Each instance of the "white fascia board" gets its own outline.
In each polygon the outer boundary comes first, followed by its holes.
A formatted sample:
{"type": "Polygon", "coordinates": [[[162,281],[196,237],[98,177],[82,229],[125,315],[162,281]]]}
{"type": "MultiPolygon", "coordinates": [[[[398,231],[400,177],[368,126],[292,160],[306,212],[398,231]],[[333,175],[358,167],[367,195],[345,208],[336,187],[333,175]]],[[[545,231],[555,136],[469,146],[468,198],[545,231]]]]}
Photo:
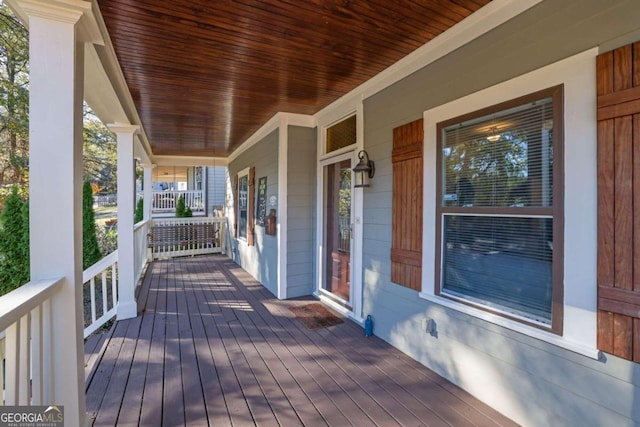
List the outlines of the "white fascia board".
{"type": "Polygon", "coordinates": [[[164,155],[160,156],[156,155],[154,158],[154,164],[161,166],[205,166],[209,167],[220,166],[228,166],[228,159],[220,157],[210,157],[188,156],[174,156],[164,155]]]}

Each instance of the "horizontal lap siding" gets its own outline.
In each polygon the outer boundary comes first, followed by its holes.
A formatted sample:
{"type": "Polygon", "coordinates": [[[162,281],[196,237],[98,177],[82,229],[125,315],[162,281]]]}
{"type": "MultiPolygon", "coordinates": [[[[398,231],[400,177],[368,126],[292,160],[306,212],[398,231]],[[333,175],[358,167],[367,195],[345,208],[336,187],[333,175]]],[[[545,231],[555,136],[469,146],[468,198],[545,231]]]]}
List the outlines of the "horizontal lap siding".
{"type": "Polygon", "coordinates": [[[287,298],[309,295],[314,291],[315,229],[316,159],[317,148],[316,143],[316,129],[291,126],[288,129],[288,163],[287,184],[288,188],[287,215],[287,298]]]}
{"type": "Polygon", "coordinates": [[[597,57],[598,131],[598,255],[598,349],[640,363],[640,239],[637,235],[640,229],[640,43],[622,47],[597,57]]]}
{"type": "MultiPolygon", "coordinates": [[[[266,235],[262,226],[253,225],[255,246],[249,246],[248,241],[237,239],[230,239],[232,242],[229,254],[237,263],[265,286],[271,292],[275,294],[277,289],[277,269],[272,267],[278,263],[277,237],[266,235]]],[[[276,130],[268,135],[230,162],[228,166],[228,172],[234,187],[227,205],[237,212],[237,173],[247,168],[255,168],[253,173],[255,177],[256,184],[261,177],[267,177],[267,201],[272,196],[278,196],[278,131],[276,130]]],[[[256,198],[254,193],[253,201],[250,203],[252,215],[255,214],[256,198]]],[[[269,207],[267,205],[267,215],[269,207]]]]}

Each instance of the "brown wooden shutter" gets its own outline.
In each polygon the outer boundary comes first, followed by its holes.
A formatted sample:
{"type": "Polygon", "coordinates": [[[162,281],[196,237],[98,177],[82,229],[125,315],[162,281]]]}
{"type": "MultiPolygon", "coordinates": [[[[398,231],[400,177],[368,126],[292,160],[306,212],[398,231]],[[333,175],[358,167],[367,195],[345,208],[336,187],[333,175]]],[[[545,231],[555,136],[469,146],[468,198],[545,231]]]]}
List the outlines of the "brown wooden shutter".
{"type": "Polygon", "coordinates": [[[393,150],[392,154],[393,174],[392,233],[391,265],[391,281],[400,285],[416,290],[421,290],[422,262],[422,228],[423,194],[423,119],[393,129],[393,150]]]}
{"type": "Polygon", "coordinates": [[[254,227],[255,229],[254,210],[255,188],[255,167],[251,167],[249,170],[248,181],[248,198],[247,207],[248,211],[247,232],[247,244],[252,247],[255,243],[254,227]]]}
{"type": "Polygon", "coordinates": [[[238,198],[239,194],[238,189],[239,180],[237,175],[235,175],[234,180],[233,188],[234,202],[234,237],[238,238],[238,219],[239,221],[238,214],[239,214],[238,207],[239,200],[238,198]]]}
{"type": "Polygon", "coordinates": [[[598,132],[598,349],[640,363],[640,42],[597,56],[598,132]]]}

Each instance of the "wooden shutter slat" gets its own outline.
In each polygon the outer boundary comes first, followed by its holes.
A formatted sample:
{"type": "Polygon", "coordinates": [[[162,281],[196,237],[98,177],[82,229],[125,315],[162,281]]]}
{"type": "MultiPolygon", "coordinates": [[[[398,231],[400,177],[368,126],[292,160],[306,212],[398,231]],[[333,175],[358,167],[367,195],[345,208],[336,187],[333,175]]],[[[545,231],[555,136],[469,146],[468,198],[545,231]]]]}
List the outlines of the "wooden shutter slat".
{"type": "Polygon", "coordinates": [[[627,289],[632,289],[633,267],[633,175],[631,125],[631,117],[626,116],[614,120],[614,128],[615,140],[614,149],[615,153],[614,194],[615,219],[614,227],[615,286],[627,289]]]}
{"type": "Polygon", "coordinates": [[[613,77],[613,88],[616,92],[631,88],[633,84],[632,57],[632,49],[631,45],[627,45],[614,51],[614,57],[613,62],[614,66],[613,77]]]}
{"type": "Polygon", "coordinates": [[[249,171],[248,180],[248,196],[247,207],[248,211],[247,232],[247,244],[252,247],[255,243],[255,236],[254,232],[255,228],[254,219],[254,210],[253,208],[255,196],[255,167],[250,167],[249,171]]]}
{"type": "Polygon", "coordinates": [[[640,362],[640,44],[637,43],[597,56],[598,133],[598,348],[620,357],[640,362]]]}
{"type": "Polygon", "coordinates": [[[636,100],[634,101],[630,101],[603,107],[598,109],[597,118],[599,120],[604,120],[628,115],[640,113],[640,100],[636,100]]]}
{"type": "Polygon", "coordinates": [[[613,120],[598,122],[598,177],[597,181],[598,199],[598,277],[597,282],[602,285],[613,286],[614,282],[614,251],[613,247],[614,227],[614,159],[613,140],[614,136],[613,127],[613,120]]]}
{"type": "Polygon", "coordinates": [[[598,96],[597,101],[597,105],[599,109],[612,106],[619,104],[637,100],[640,99],[640,87],[634,87],[618,92],[614,92],[598,96]]]}
{"type": "MultiPolygon", "coordinates": [[[[632,224],[633,230],[638,230],[640,233],[640,143],[640,113],[633,116],[633,133],[632,137],[633,161],[633,203],[632,224]]],[[[640,238],[636,236],[632,240],[633,259],[632,272],[633,276],[632,281],[632,288],[636,291],[640,291],[640,238]]],[[[640,292],[636,292],[638,296],[640,302],[640,292]]],[[[640,65],[636,68],[640,69],[640,65]]]]}
{"type": "Polygon", "coordinates": [[[423,147],[423,120],[413,122],[393,129],[393,149],[392,153],[393,175],[392,243],[391,256],[391,282],[417,290],[421,290],[422,264],[422,213],[423,147]]]}
{"type": "Polygon", "coordinates": [[[632,347],[633,349],[632,338],[633,320],[631,317],[613,313],[614,325],[613,354],[626,359],[630,359],[632,355],[632,347]]]}

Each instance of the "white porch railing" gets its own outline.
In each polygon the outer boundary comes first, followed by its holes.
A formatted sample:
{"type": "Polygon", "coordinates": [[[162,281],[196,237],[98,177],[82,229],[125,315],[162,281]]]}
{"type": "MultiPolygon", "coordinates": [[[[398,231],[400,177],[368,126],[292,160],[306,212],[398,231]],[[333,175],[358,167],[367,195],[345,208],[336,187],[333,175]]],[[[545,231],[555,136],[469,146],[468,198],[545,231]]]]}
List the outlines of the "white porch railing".
{"type": "Polygon", "coordinates": [[[134,271],[136,284],[142,275],[145,266],[150,257],[148,245],[148,236],[152,224],[152,220],[144,220],[134,225],[134,271]]]}
{"type": "Polygon", "coordinates": [[[83,272],[83,288],[84,310],[85,325],[84,334],[85,338],[102,326],[116,315],[118,297],[117,292],[118,277],[117,273],[118,251],[116,250],[93,265],[83,272]]]}
{"type": "Polygon", "coordinates": [[[5,335],[1,343],[2,349],[1,353],[5,361],[4,369],[0,369],[0,384],[5,384],[4,405],[40,405],[49,404],[53,387],[51,376],[53,369],[51,357],[44,357],[51,354],[51,346],[54,339],[54,331],[50,329],[52,315],[50,300],[61,287],[62,279],[55,279],[30,282],[0,297],[0,330],[5,335]]]}
{"type": "Polygon", "coordinates": [[[219,217],[199,217],[197,218],[158,218],[153,220],[149,235],[149,246],[152,251],[152,259],[164,259],[173,257],[217,253],[221,253],[224,246],[224,227],[226,219],[219,217]]]}
{"type": "Polygon", "coordinates": [[[190,190],[186,191],[154,191],[152,195],[153,204],[152,205],[152,209],[154,213],[171,213],[175,212],[175,208],[180,197],[184,197],[185,202],[185,206],[190,207],[193,213],[204,213],[205,209],[204,192],[200,190],[190,190]]]}

